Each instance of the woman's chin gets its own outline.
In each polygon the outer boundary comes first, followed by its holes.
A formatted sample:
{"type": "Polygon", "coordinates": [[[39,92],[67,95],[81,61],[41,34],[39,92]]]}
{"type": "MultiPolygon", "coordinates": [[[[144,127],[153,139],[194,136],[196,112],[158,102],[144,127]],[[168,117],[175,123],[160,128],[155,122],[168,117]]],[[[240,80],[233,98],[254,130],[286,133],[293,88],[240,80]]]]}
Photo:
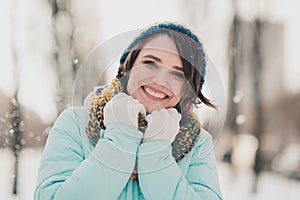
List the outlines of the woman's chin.
{"type": "Polygon", "coordinates": [[[147,113],[150,113],[156,110],[159,110],[165,108],[161,105],[159,104],[155,104],[150,106],[145,106],[147,113]]]}

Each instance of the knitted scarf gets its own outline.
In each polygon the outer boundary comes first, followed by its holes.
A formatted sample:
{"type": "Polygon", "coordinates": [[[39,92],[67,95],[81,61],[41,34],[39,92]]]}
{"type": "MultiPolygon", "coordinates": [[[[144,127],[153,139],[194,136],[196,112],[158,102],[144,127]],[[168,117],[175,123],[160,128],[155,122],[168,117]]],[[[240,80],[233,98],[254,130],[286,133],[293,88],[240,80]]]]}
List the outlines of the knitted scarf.
{"type": "MultiPolygon", "coordinates": [[[[100,130],[103,129],[105,130],[106,128],[103,122],[104,115],[103,114],[103,109],[107,102],[111,100],[114,95],[120,92],[124,92],[123,86],[120,80],[116,78],[109,86],[96,88],[94,95],[89,103],[88,119],[86,128],[86,132],[89,139],[93,146],[95,146],[100,138],[100,130]]],[[[183,117],[180,122],[180,129],[171,145],[172,147],[172,154],[175,160],[178,161],[184,157],[194,146],[200,134],[201,126],[196,115],[191,112],[189,112],[181,116],[183,117]]],[[[147,126],[147,122],[143,116],[139,114],[138,118],[139,130],[144,132],[147,126]]],[[[131,180],[135,180],[139,177],[137,177],[136,166],[130,178],[131,180]]]]}

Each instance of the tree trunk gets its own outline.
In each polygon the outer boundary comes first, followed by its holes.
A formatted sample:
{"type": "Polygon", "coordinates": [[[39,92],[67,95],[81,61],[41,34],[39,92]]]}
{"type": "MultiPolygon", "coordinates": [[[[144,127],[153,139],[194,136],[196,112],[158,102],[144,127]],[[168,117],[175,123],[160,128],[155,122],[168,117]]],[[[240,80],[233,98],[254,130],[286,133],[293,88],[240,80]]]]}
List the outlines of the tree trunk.
{"type": "MultiPolygon", "coordinates": [[[[253,53],[253,65],[251,68],[252,75],[253,79],[253,93],[252,97],[253,97],[254,119],[253,133],[255,137],[256,137],[258,141],[261,142],[261,137],[263,130],[263,126],[264,120],[263,122],[262,101],[262,91],[261,87],[262,81],[262,65],[261,42],[261,38],[262,22],[258,19],[256,19],[255,23],[255,27],[253,53]]],[[[257,148],[253,169],[255,176],[255,180],[252,191],[256,193],[257,187],[257,183],[259,175],[263,168],[263,161],[261,147],[260,143],[259,142],[258,150],[257,148]]]]}
{"type": "Polygon", "coordinates": [[[9,130],[10,134],[12,137],[11,148],[13,152],[15,157],[14,168],[14,173],[13,178],[14,176],[13,189],[13,194],[15,195],[17,194],[18,176],[19,156],[22,146],[21,141],[21,132],[20,127],[21,123],[21,118],[19,106],[17,98],[17,94],[16,93],[11,102],[11,129],[9,130]]]}
{"type": "Polygon", "coordinates": [[[228,51],[229,63],[229,81],[228,100],[227,124],[227,126],[230,130],[232,133],[236,134],[239,132],[237,122],[236,124],[236,120],[238,113],[238,107],[237,103],[234,102],[233,99],[236,94],[237,88],[237,84],[238,66],[240,63],[241,42],[240,39],[240,21],[237,15],[235,15],[231,26],[229,40],[229,47],[228,51]]]}

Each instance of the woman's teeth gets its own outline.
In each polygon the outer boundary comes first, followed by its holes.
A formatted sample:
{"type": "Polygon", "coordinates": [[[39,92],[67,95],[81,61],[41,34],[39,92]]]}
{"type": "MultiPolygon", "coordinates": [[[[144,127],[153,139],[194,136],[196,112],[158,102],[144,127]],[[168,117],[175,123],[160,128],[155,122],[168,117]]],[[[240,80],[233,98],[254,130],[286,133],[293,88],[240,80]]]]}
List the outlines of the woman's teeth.
{"type": "Polygon", "coordinates": [[[150,95],[155,97],[158,98],[162,99],[166,97],[166,95],[162,93],[159,93],[155,92],[149,88],[148,87],[144,87],[145,91],[150,95]]]}

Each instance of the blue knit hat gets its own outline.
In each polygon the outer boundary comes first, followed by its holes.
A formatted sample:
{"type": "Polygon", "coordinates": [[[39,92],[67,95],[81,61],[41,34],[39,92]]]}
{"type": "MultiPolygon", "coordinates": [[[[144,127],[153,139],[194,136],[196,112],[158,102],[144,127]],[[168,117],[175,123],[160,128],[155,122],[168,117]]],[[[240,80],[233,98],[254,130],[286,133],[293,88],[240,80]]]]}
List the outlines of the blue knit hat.
{"type": "Polygon", "coordinates": [[[205,81],[206,69],[206,56],[204,51],[202,42],[199,39],[191,30],[184,26],[183,25],[171,22],[164,22],[162,23],[157,23],[148,27],[145,28],[141,33],[141,34],[136,37],[133,41],[127,48],[122,55],[120,59],[120,64],[123,64],[132,48],[140,41],[144,39],[146,37],[155,33],[160,29],[167,29],[175,31],[183,34],[187,36],[195,41],[197,45],[197,49],[199,49],[199,54],[201,55],[202,59],[202,69],[200,83],[201,89],[205,81]]]}

